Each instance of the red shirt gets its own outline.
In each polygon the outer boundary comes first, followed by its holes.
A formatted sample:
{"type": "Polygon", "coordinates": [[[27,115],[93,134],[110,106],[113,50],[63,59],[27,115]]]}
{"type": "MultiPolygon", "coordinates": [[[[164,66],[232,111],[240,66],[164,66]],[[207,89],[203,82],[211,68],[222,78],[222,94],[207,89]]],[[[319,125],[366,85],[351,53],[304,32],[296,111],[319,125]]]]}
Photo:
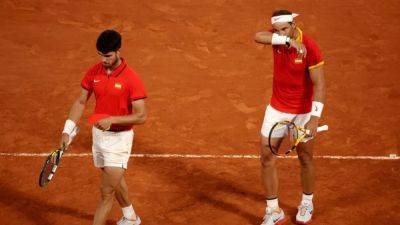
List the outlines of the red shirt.
{"type": "MultiPolygon", "coordinates": [[[[94,112],[94,114],[107,114],[113,116],[122,116],[132,114],[132,101],[147,98],[146,93],[143,85],[137,74],[127,65],[123,58],[121,64],[109,75],[106,74],[106,69],[101,62],[98,63],[88,70],[81,83],[81,86],[85,89],[89,91],[89,94],[94,93],[96,101],[94,112]]],[[[110,130],[115,131],[128,130],[133,127],[130,125],[112,125],[110,130]]]]}
{"type": "Polygon", "coordinates": [[[284,45],[274,45],[273,48],[274,66],[273,83],[273,91],[270,106],[280,111],[293,114],[302,114],[310,112],[313,98],[313,84],[310,75],[310,70],[316,67],[323,65],[322,55],[315,41],[303,34],[299,28],[298,30],[300,34],[297,40],[303,43],[307,50],[306,58],[300,59],[297,56],[297,52],[295,48],[289,48],[284,45]]]}

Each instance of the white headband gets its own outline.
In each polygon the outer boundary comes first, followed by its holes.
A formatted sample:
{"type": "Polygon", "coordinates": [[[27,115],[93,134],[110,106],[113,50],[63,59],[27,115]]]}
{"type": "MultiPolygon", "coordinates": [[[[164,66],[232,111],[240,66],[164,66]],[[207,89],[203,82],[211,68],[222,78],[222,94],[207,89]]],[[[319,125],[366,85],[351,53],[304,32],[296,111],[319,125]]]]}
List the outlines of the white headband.
{"type": "Polygon", "coordinates": [[[274,24],[280,22],[293,22],[294,18],[298,16],[300,14],[293,13],[290,15],[282,15],[271,17],[271,24],[274,24]]]}

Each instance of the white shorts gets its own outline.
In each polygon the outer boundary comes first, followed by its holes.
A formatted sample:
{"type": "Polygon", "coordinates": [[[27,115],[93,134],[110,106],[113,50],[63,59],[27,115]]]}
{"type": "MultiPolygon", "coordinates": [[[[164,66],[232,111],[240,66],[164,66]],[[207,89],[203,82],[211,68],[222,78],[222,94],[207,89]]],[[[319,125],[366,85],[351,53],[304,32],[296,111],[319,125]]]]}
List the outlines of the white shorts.
{"type": "Polygon", "coordinates": [[[103,131],[93,126],[92,131],[93,144],[92,147],[93,158],[95,167],[103,168],[104,167],[118,167],[122,168],[127,169],[128,162],[130,157],[134,134],[132,130],[117,132],[103,131]]]}
{"type": "MultiPolygon", "coordinates": [[[[273,108],[272,106],[268,105],[265,112],[264,120],[262,125],[261,132],[262,136],[267,137],[269,136],[269,133],[272,127],[276,122],[283,121],[289,121],[293,122],[298,126],[304,127],[306,123],[310,120],[311,116],[311,111],[310,113],[302,114],[293,114],[281,112],[273,108]]],[[[282,138],[284,135],[286,134],[282,134],[282,138]]]]}

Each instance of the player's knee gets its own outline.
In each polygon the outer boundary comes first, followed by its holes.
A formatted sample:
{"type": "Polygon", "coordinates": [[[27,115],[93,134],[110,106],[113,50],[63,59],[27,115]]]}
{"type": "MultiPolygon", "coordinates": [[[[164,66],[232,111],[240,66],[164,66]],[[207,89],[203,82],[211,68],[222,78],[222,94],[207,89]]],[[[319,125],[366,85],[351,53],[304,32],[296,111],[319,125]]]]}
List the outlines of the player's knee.
{"type": "Polygon", "coordinates": [[[102,201],[103,200],[109,200],[113,198],[115,192],[114,188],[113,188],[109,186],[103,186],[100,188],[101,194],[102,201]]]}
{"type": "Polygon", "coordinates": [[[304,154],[300,155],[299,156],[300,165],[303,167],[308,167],[313,165],[313,159],[312,155],[304,154]]]}
{"type": "Polygon", "coordinates": [[[260,161],[263,168],[265,168],[270,167],[275,165],[275,159],[273,155],[271,154],[264,154],[262,153],[260,157],[260,161]]]}
{"type": "Polygon", "coordinates": [[[121,187],[118,187],[116,188],[114,193],[117,195],[126,195],[127,194],[127,190],[121,187]]]}

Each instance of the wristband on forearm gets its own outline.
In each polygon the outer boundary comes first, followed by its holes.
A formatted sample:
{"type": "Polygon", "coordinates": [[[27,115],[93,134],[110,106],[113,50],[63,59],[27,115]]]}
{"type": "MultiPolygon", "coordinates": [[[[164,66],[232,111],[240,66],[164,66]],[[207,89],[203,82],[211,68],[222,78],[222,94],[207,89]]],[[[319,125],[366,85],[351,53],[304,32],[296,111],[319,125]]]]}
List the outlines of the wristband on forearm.
{"type": "Polygon", "coordinates": [[[271,45],[286,45],[290,43],[290,37],[285,36],[281,36],[275,33],[273,33],[272,36],[271,41],[271,45]]]}
{"type": "Polygon", "coordinates": [[[316,101],[312,101],[312,109],[311,114],[312,116],[321,117],[322,112],[323,110],[324,104],[321,102],[316,101]]]}
{"type": "Polygon", "coordinates": [[[73,121],[69,119],[67,120],[66,120],[64,128],[62,133],[65,133],[69,135],[73,134],[73,133],[76,128],[76,123],[73,121]]]}

